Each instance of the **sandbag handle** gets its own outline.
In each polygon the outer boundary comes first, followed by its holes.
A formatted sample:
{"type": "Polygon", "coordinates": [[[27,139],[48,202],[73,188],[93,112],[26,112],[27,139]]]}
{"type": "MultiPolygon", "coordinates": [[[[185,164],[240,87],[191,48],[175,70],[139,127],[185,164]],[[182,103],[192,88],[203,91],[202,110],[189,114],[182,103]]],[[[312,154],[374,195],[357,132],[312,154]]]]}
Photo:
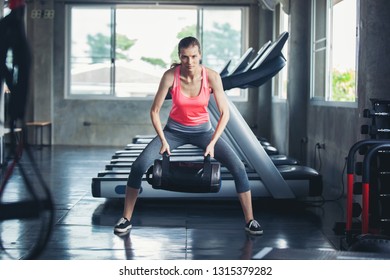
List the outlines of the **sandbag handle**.
{"type": "Polygon", "coordinates": [[[211,158],[209,154],[205,156],[204,157],[204,167],[205,171],[206,169],[210,169],[209,166],[211,166],[211,158]]]}
{"type": "MultiPolygon", "coordinates": [[[[167,152],[164,152],[162,156],[163,156],[162,161],[162,169],[161,180],[161,184],[164,185],[168,183],[169,172],[170,164],[169,165],[170,161],[169,156],[167,152]]],[[[204,157],[203,176],[202,176],[204,180],[208,180],[209,177],[210,179],[211,173],[211,158],[209,154],[205,156],[204,157]]]]}
{"type": "MultiPolygon", "coordinates": [[[[164,152],[163,155],[163,162],[165,162],[165,166],[167,169],[168,171],[169,167],[169,156],[167,152],[164,152]]],[[[208,155],[204,156],[204,164],[210,164],[211,162],[211,158],[209,153],[208,155]]],[[[164,168],[164,163],[163,166],[164,168]]]]}
{"type": "Polygon", "coordinates": [[[203,180],[207,181],[209,177],[210,179],[211,177],[211,159],[210,154],[209,154],[204,157],[203,175],[203,180]]]}
{"type": "Polygon", "coordinates": [[[162,163],[162,167],[161,182],[162,185],[166,185],[168,184],[169,172],[169,162],[170,162],[168,153],[166,152],[163,153],[162,163]]]}

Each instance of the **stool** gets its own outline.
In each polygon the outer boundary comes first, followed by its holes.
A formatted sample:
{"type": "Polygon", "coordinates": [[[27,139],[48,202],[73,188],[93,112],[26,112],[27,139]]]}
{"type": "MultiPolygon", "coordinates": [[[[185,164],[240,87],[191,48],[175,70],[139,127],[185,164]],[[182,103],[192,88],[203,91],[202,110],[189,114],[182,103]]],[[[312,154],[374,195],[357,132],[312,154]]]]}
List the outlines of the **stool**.
{"type": "Polygon", "coordinates": [[[46,127],[48,128],[49,136],[49,145],[51,145],[51,122],[44,121],[38,122],[40,121],[37,121],[33,122],[27,122],[26,125],[28,127],[32,127],[36,130],[34,131],[35,137],[35,143],[37,146],[39,142],[39,147],[42,148],[43,146],[43,128],[46,127]],[[40,136],[40,140],[38,143],[38,133],[40,136]]]}

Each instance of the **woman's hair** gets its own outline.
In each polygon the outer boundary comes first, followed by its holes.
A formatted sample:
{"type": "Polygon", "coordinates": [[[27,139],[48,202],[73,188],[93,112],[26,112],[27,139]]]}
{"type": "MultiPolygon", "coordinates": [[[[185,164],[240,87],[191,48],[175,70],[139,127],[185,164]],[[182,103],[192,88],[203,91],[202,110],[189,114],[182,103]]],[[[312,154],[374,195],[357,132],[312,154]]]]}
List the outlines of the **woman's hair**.
{"type": "Polygon", "coordinates": [[[184,48],[186,48],[194,46],[198,46],[199,51],[201,54],[201,47],[199,41],[195,37],[189,36],[182,39],[181,39],[178,45],[178,54],[180,54],[180,50],[184,48]]]}
{"type": "MultiPolygon", "coordinates": [[[[180,53],[181,49],[183,49],[188,48],[194,46],[198,46],[199,52],[200,54],[201,52],[201,48],[200,43],[197,38],[190,36],[189,36],[181,39],[178,45],[178,53],[180,57],[180,53]]],[[[181,64],[179,63],[172,63],[171,68],[173,68],[181,64]]]]}

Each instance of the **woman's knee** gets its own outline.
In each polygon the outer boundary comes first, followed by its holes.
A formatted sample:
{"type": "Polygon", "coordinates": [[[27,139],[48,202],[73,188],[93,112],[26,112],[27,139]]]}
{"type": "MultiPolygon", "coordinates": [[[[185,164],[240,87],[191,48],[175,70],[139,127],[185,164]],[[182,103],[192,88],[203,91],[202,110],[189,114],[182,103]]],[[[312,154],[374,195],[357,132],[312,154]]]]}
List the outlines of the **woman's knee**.
{"type": "Polygon", "coordinates": [[[230,165],[229,170],[232,174],[237,174],[237,176],[242,176],[244,173],[247,177],[246,168],[243,162],[241,161],[237,161],[230,165]]]}
{"type": "Polygon", "coordinates": [[[236,190],[237,194],[240,194],[245,193],[250,191],[250,189],[249,182],[240,182],[242,183],[237,183],[236,186],[236,190]]]}
{"type": "Polygon", "coordinates": [[[141,185],[132,185],[135,183],[131,182],[128,182],[126,186],[126,188],[130,189],[139,190],[141,189],[141,185]]]}
{"type": "Polygon", "coordinates": [[[127,187],[129,187],[135,189],[140,189],[142,181],[143,173],[135,172],[132,170],[129,175],[128,178],[127,183],[127,187]]]}
{"type": "Polygon", "coordinates": [[[248,176],[244,165],[245,164],[241,163],[234,167],[232,171],[231,171],[235,181],[236,189],[237,193],[243,193],[249,191],[250,189],[248,176]]]}
{"type": "Polygon", "coordinates": [[[131,169],[128,178],[127,182],[127,186],[133,188],[138,189],[141,187],[142,179],[143,176],[146,171],[143,169],[146,169],[142,161],[137,160],[132,164],[131,169]]]}

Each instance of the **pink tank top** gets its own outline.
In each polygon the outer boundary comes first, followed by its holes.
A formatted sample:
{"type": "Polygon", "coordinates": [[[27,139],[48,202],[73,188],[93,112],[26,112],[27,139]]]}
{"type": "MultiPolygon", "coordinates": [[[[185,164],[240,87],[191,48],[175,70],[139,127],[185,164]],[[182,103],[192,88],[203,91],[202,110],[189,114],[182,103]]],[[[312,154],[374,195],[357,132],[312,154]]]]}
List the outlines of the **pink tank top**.
{"type": "Polygon", "coordinates": [[[206,69],[202,65],[202,83],[200,91],[198,96],[194,97],[188,97],[181,93],[180,76],[180,65],[175,68],[174,78],[174,82],[171,90],[172,100],[172,106],[169,117],[173,120],[183,125],[190,126],[194,126],[198,125],[203,124],[209,121],[209,114],[207,109],[210,97],[210,90],[208,82],[208,78],[206,69]]]}

